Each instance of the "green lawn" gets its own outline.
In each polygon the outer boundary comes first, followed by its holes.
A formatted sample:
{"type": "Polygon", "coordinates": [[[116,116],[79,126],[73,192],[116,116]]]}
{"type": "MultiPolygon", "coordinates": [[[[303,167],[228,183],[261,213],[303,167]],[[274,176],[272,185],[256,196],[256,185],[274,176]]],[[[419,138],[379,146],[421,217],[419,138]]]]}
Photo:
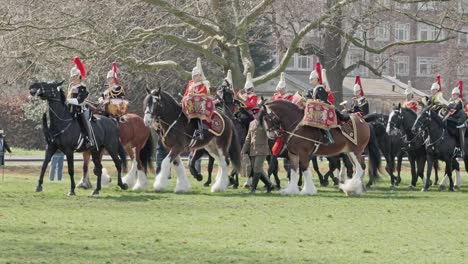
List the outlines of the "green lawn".
{"type": "Polygon", "coordinates": [[[13,147],[11,148],[12,152],[12,155],[39,155],[43,156],[45,152],[45,150],[34,149],[30,149],[18,148],[13,147]]]}
{"type": "Polygon", "coordinates": [[[6,170],[5,181],[0,183],[0,263],[463,263],[468,256],[468,187],[454,193],[439,192],[435,186],[427,193],[406,191],[409,180],[405,166],[404,183],[393,192],[388,187],[388,178],[384,176],[379,184],[362,197],[346,197],[332,187],[320,187],[318,196],[304,196],[284,197],[277,193],[249,195],[245,189],[231,190],[221,194],[212,194],[199,183],[192,180],[192,193],[177,195],[171,192],[163,193],[146,192],[136,193],[115,189],[115,179],[111,187],[104,189],[99,197],[89,197],[91,190],[77,190],[77,197],[66,197],[69,185],[68,176],[62,183],[45,181],[43,193],[34,193],[39,167],[14,167],[6,170]]]}

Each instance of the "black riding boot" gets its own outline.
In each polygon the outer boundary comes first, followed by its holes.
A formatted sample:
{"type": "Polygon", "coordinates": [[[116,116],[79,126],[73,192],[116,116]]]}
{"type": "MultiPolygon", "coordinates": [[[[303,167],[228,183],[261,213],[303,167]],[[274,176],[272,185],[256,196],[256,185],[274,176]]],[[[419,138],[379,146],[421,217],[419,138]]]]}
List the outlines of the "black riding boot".
{"type": "Polygon", "coordinates": [[[325,144],[333,144],[335,143],[330,131],[331,130],[322,130],[322,137],[321,142],[325,144]]]}
{"type": "Polygon", "coordinates": [[[251,188],[249,193],[254,194],[256,191],[257,186],[260,179],[260,174],[258,173],[253,173],[253,176],[251,188]]]}
{"type": "Polygon", "coordinates": [[[343,113],[339,111],[336,108],[335,111],[338,121],[340,121],[347,122],[350,118],[349,114],[345,113],[343,113]]]}
{"type": "Polygon", "coordinates": [[[465,154],[464,152],[465,144],[465,137],[466,127],[462,127],[460,128],[459,129],[459,135],[460,151],[460,158],[464,158],[465,154]]]}
{"type": "Polygon", "coordinates": [[[273,185],[265,173],[259,173],[260,175],[260,179],[265,185],[267,189],[267,193],[269,193],[274,189],[273,185]]]}
{"type": "Polygon", "coordinates": [[[203,126],[202,121],[200,120],[197,121],[198,127],[194,132],[193,138],[197,140],[202,140],[204,139],[203,126]]]}
{"type": "Polygon", "coordinates": [[[82,113],[81,116],[82,120],[81,120],[86,132],[87,141],[86,142],[86,147],[89,148],[94,146],[95,144],[92,134],[91,125],[88,118],[87,118],[85,113],[82,113]]]}

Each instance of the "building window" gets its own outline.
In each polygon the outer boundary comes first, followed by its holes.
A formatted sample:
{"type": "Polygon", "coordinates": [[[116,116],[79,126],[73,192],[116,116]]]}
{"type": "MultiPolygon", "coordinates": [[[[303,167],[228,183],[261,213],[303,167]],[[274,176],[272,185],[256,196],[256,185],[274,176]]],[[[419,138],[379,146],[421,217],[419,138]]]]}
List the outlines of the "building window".
{"type": "Polygon", "coordinates": [[[375,55],[374,58],[374,64],[373,66],[384,75],[389,75],[389,58],[383,55],[375,55]]]}
{"type": "Polygon", "coordinates": [[[409,40],[410,30],[410,24],[408,23],[399,23],[397,22],[395,26],[395,39],[399,41],[407,41],[409,40]]]}
{"type": "Polygon", "coordinates": [[[395,56],[394,58],[395,64],[394,69],[395,67],[395,75],[400,76],[409,76],[409,56],[395,56]]]}
{"type": "Polygon", "coordinates": [[[429,77],[434,76],[438,72],[440,67],[440,63],[438,62],[438,58],[434,57],[418,57],[417,60],[417,76],[425,77],[429,77]]]}
{"type": "Polygon", "coordinates": [[[292,56],[291,57],[288,63],[287,68],[289,70],[294,70],[295,68],[295,62],[296,54],[295,54],[292,56]]]}
{"type": "Polygon", "coordinates": [[[468,45],[468,27],[464,27],[460,30],[464,32],[462,33],[463,32],[458,33],[458,43],[462,45],[468,45]]]}
{"type": "MultiPolygon", "coordinates": [[[[422,23],[418,23],[418,40],[433,40],[437,39],[439,33],[439,29],[435,28],[437,27],[432,26],[422,23]]],[[[441,33],[440,35],[441,39],[443,37],[441,33]]]]}
{"type": "Polygon", "coordinates": [[[312,60],[310,56],[297,56],[297,68],[300,70],[310,71],[312,67],[312,60]]]}
{"type": "Polygon", "coordinates": [[[375,40],[378,41],[389,41],[389,36],[390,34],[389,29],[387,25],[382,25],[384,26],[377,26],[375,29],[375,40]]]}

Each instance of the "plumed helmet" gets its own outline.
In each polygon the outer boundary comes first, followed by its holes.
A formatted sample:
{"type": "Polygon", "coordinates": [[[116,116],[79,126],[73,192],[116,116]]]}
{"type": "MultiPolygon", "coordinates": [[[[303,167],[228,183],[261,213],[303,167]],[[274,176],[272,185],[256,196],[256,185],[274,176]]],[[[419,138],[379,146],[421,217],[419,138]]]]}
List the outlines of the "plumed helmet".
{"type": "Polygon", "coordinates": [[[87,73],[84,65],[80,59],[80,58],[76,56],[76,57],[73,58],[73,61],[75,65],[71,70],[70,73],[70,77],[81,76],[81,78],[85,78],[87,73]]]}
{"type": "Polygon", "coordinates": [[[436,82],[432,84],[431,89],[432,90],[438,90],[439,91],[441,89],[439,84],[436,82]]]}
{"type": "Polygon", "coordinates": [[[353,87],[353,93],[356,94],[359,92],[360,97],[361,96],[364,96],[364,93],[362,85],[360,76],[358,74],[355,79],[355,85],[353,87]]]}
{"type": "Polygon", "coordinates": [[[318,79],[319,84],[323,84],[322,75],[321,65],[320,62],[317,62],[315,66],[315,70],[311,72],[310,77],[309,75],[309,80],[316,79],[314,78],[318,79]]]}
{"type": "Polygon", "coordinates": [[[225,78],[225,79],[229,84],[232,88],[233,85],[232,74],[232,71],[230,70],[228,70],[227,75],[225,78]]]}
{"type": "Polygon", "coordinates": [[[278,91],[287,87],[286,86],[285,74],[283,71],[281,74],[279,83],[277,84],[276,91],[278,91]]]}
{"type": "Polygon", "coordinates": [[[460,91],[459,87],[454,87],[456,88],[453,88],[451,94],[454,95],[452,94],[456,94],[460,95],[460,91]]]}
{"type": "Polygon", "coordinates": [[[112,78],[114,79],[114,83],[117,84],[119,84],[119,81],[117,77],[117,65],[115,61],[114,63],[113,61],[111,70],[107,73],[107,77],[106,77],[107,79],[112,78]]]}
{"type": "Polygon", "coordinates": [[[326,86],[330,85],[328,83],[328,79],[326,73],[326,69],[322,69],[322,81],[325,86],[326,86]]]}
{"type": "Polygon", "coordinates": [[[200,75],[202,76],[202,80],[206,80],[205,76],[204,75],[201,62],[201,58],[197,58],[196,66],[193,68],[192,73],[192,78],[196,75],[200,75]]]}
{"type": "Polygon", "coordinates": [[[254,86],[251,73],[249,72],[247,75],[246,81],[245,83],[244,90],[246,90],[246,91],[250,89],[253,89],[254,87],[254,86]]]}

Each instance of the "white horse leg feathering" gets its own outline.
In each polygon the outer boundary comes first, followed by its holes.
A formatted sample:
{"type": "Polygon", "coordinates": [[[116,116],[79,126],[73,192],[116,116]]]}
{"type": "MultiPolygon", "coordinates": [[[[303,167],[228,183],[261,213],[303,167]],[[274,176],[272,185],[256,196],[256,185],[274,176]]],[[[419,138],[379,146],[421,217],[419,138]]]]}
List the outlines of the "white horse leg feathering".
{"type": "Polygon", "coordinates": [[[304,186],[301,192],[299,193],[302,195],[312,195],[317,194],[317,190],[314,184],[312,178],[312,174],[308,167],[303,173],[304,181],[304,186]]]}
{"type": "Polygon", "coordinates": [[[135,185],[137,181],[137,162],[135,158],[133,161],[132,159],[132,164],[131,168],[125,177],[122,178],[123,183],[127,184],[128,188],[133,188],[135,185]]]}
{"type": "Polygon", "coordinates": [[[174,190],[175,193],[184,193],[189,191],[191,186],[188,178],[186,174],[185,168],[179,155],[177,158],[173,161],[175,162],[174,166],[176,171],[177,177],[176,186],[174,190]]]}
{"type": "Polygon", "coordinates": [[[364,172],[358,159],[354,153],[351,152],[347,154],[355,169],[355,173],[352,178],[353,179],[346,179],[344,184],[340,184],[340,188],[344,191],[346,195],[359,195],[363,193],[363,188],[362,179],[364,172]]]}
{"type": "Polygon", "coordinates": [[[298,188],[299,175],[297,171],[292,169],[291,168],[290,179],[288,186],[284,189],[281,190],[280,193],[286,195],[292,195],[299,194],[299,186],[298,188]]]}
{"type": "Polygon", "coordinates": [[[157,192],[166,191],[168,187],[170,170],[171,169],[170,154],[172,153],[168,152],[170,153],[166,156],[162,162],[161,166],[161,170],[159,174],[155,177],[155,181],[153,186],[155,191],[157,192]]]}
{"type": "Polygon", "coordinates": [[[219,165],[218,170],[218,171],[215,182],[211,188],[211,192],[224,192],[227,188],[229,184],[228,169],[227,163],[226,162],[226,158],[223,153],[222,149],[217,148],[217,151],[209,150],[207,149],[211,155],[215,158],[219,165]]]}

